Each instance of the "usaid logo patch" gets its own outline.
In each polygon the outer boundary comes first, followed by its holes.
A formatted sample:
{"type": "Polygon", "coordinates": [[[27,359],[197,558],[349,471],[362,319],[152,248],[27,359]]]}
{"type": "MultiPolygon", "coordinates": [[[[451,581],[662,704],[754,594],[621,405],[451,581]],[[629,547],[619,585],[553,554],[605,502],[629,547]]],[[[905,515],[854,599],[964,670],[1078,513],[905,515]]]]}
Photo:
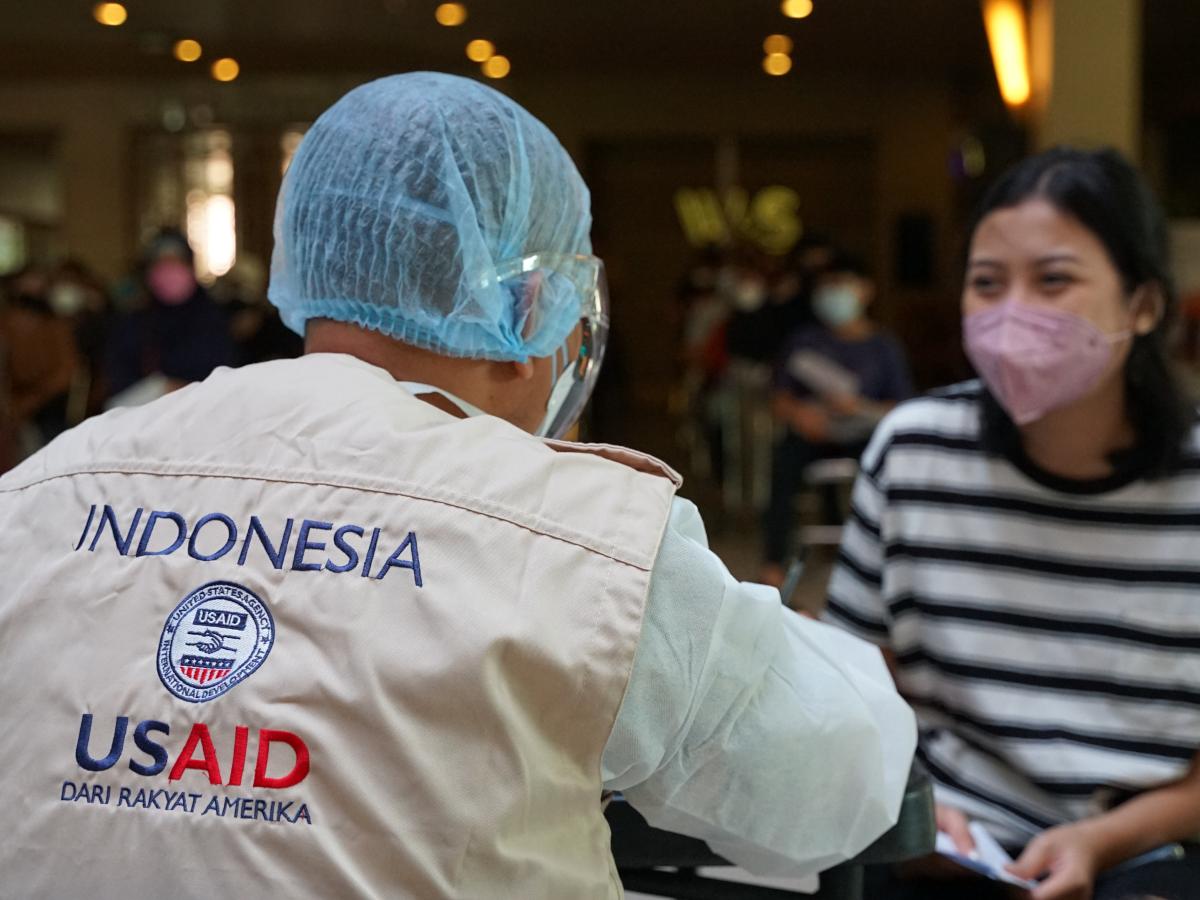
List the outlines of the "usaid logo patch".
{"type": "Polygon", "coordinates": [[[172,694],[188,702],[204,702],[222,695],[254,673],[265,660],[273,644],[275,633],[273,618],[263,601],[250,590],[231,582],[217,581],[198,588],[182,600],[168,617],[161,636],[157,656],[158,673],[163,683],[172,694]]]}

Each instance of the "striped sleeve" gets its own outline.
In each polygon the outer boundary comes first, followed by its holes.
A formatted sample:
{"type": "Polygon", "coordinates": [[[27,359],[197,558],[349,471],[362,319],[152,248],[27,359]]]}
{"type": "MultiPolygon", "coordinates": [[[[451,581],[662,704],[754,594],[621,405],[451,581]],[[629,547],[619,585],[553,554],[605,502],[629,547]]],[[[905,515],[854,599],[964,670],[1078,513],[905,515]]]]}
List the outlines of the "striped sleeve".
{"type": "Polygon", "coordinates": [[[880,646],[890,646],[891,618],[882,591],[884,556],[882,529],[886,500],[883,482],[889,429],[881,425],[863,457],[861,470],[852,493],[850,515],[845,528],[836,566],[829,584],[825,616],[826,620],[880,646]]]}

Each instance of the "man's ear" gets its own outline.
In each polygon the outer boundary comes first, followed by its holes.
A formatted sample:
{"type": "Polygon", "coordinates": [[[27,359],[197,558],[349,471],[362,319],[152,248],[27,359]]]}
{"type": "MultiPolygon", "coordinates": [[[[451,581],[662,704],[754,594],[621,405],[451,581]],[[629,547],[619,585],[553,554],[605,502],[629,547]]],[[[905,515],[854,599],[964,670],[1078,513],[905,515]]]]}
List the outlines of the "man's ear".
{"type": "Polygon", "coordinates": [[[532,379],[534,375],[534,368],[532,359],[525,361],[514,361],[511,363],[513,370],[517,375],[518,379],[527,381],[532,379]]]}

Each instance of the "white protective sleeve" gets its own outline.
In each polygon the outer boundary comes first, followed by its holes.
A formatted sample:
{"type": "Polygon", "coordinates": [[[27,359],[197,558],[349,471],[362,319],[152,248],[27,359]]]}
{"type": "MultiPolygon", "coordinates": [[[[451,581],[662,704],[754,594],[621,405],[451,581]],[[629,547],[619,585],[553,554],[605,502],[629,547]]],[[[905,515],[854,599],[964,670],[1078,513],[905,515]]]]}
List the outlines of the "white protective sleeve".
{"type": "Polygon", "coordinates": [[[618,791],[656,827],[700,838],[725,858],[759,874],[798,876],[826,869],[855,855],[897,821],[916,742],[914,715],[896,693],[879,651],[863,641],[785,609],[775,588],[736,581],[707,545],[703,524],[693,503],[677,499],[654,567],[643,629],[628,688],[602,757],[604,788],[618,791]]]}

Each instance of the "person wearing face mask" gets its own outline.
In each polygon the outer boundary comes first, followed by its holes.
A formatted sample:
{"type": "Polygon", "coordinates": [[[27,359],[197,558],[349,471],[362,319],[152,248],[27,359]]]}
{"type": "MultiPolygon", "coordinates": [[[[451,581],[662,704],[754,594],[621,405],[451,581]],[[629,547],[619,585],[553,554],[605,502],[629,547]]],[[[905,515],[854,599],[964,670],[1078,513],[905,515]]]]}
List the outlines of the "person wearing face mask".
{"type": "Polygon", "coordinates": [[[217,367],[231,364],[234,359],[233,345],[227,316],[213,301],[207,290],[197,281],[194,270],[194,255],[184,235],[175,229],[164,229],[147,246],[140,267],[145,304],[117,321],[113,327],[107,351],[108,386],[113,395],[150,380],[160,379],[168,391],[203,379],[217,367]]]}
{"type": "Polygon", "coordinates": [[[5,367],[4,380],[8,394],[8,429],[17,436],[16,455],[23,456],[34,451],[50,441],[71,424],[71,394],[82,365],[71,322],[54,305],[51,279],[45,269],[32,267],[9,277],[4,306],[0,310],[0,339],[5,367]]]}
{"type": "Polygon", "coordinates": [[[709,550],[695,506],[675,498],[681,480],[665,464],[629,449],[564,442],[595,384],[608,336],[608,302],[602,263],[591,252],[589,194],[567,153],[544,125],[504,95],[467,78],[412,72],[356,87],[317,119],[299,147],[280,190],[269,296],[290,328],[305,335],[306,355],[218,372],[143,407],[115,410],[85,423],[0,481],[0,562],[11,575],[0,616],[0,722],[0,754],[24,762],[0,778],[0,873],[16,896],[573,898],[619,898],[601,792],[618,790],[654,824],[703,838],[732,860],[765,872],[814,872],[854,855],[896,820],[916,742],[915,724],[874,646],[784,610],[774,589],[737,583],[709,550]]]}
{"type": "Polygon", "coordinates": [[[67,259],[59,263],[52,273],[47,301],[55,314],[69,323],[73,329],[81,364],[72,386],[68,420],[73,426],[87,416],[100,412],[108,395],[105,368],[105,354],[112,322],[112,308],[107,292],[99,279],[81,260],[67,259]]]}
{"type": "MultiPolygon", "coordinates": [[[[820,459],[859,457],[878,421],[899,402],[912,396],[912,383],[903,349],[893,336],[877,327],[866,315],[874,296],[874,285],[862,263],[846,253],[837,253],[828,261],[825,270],[815,278],[811,309],[819,324],[801,327],[785,341],[774,375],[773,413],[785,428],[773,455],[771,492],[764,518],[765,560],[761,581],[777,585],[783,582],[785,561],[790,554],[794,499],[809,466],[820,459]]],[[[840,519],[836,498],[825,497],[826,517],[835,522],[840,519]]]]}
{"type": "Polygon", "coordinates": [[[812,293],[820,275],[840,255],[829,237],[822,232],[806,230],[802,238],[788,253],[771,289],[778,342],[775,348],[775,355],[785,340],[802,327],[819,323],[812,310],[812,293]]]}
{"type": "MultiPolygon", "coordinates": [[[[1197,897],[1200,863],[1193,841],[1200,833],[1200,562],[1200,436],[1194,404],[1186,399],[1166,356],[1166,338],[1176,311],[1162,212],[1136,171],[1115,152],[1059,149],[1029,158],[1002,176],[988,192],[971,225],[962,305],[964,345],[981,378],[901,406],[882,423],[866,452],[840,561],[828,591],[828,619],[887,648],[901,692],[913,703],[921,722],[920,755],[936,784],[940,824],[965,854],[974,846],[967,822],[984,826],[1016,859],[1014,874],[1041,882],[1030,893],[1035,900],[1153,896],[1177,900],[1197,897]]],[[[914,881],[875,888],[879,897],[989,897],[988,884],[914,881]]]]}

